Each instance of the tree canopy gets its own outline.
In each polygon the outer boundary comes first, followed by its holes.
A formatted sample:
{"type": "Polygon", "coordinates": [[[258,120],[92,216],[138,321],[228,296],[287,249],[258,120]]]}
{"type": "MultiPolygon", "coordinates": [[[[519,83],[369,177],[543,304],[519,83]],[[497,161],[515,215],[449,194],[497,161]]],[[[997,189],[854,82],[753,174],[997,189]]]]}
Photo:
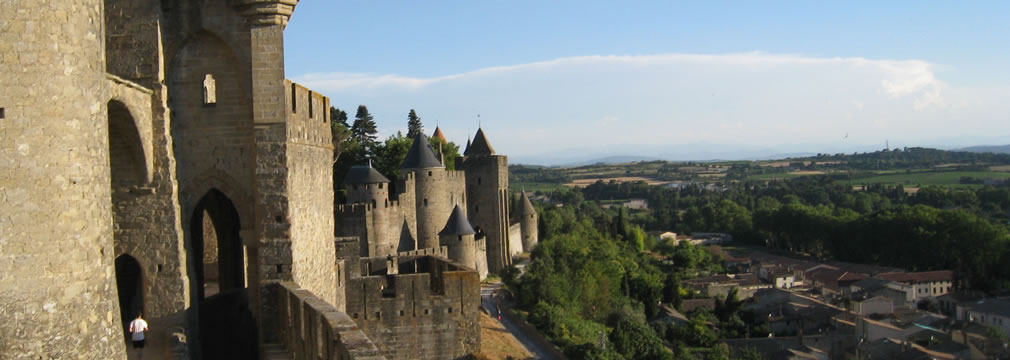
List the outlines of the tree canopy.
{"type": "Polygon", "coordinates": [[[414,138],[418,135],[424,133],[424,129],[422,124],[421,119],[416,113],[414,109],[410,109],[408,116],[408,126],[407,137],[414,138]]]}
{"type": "Polygon", "coordinates": [[[378,145],[377,138],[377,126],[372,116],[365,105],[359,105],[356,112],[355,119],[351,127],[351,137],[355,140],[364,148],[365,153],[369,156],[375,156],[375,149],[378,145]]]}

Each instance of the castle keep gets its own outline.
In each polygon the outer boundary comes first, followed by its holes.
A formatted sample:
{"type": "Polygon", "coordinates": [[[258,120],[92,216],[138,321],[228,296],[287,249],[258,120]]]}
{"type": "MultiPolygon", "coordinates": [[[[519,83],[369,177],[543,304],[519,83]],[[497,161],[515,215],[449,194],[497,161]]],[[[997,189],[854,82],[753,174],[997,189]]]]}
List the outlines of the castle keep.
{"type": "Polygon", "coordinates": [[[29,359],[68,358],[125,359],[127,346],[124,324],[141,312],[151,324],[145,359],[256,359],[280,352],[301,359],[458,358],[479,349],[480,278],[507,265],[537,231],[523,223],[520,237],[509,238],[506,157],[494,154],[482,131],[461,160],[461,171],[447,171],[423,137],[416,140],[402,169],[405,175],[396,193],[389,193],[389,180],[368,166],[355,167],[347,176],[348,204],[334,207],[329,99],[284,78],[283,31],[298,0],[6,0],[0,16],[0,250],[0,358],[29,359]]]}

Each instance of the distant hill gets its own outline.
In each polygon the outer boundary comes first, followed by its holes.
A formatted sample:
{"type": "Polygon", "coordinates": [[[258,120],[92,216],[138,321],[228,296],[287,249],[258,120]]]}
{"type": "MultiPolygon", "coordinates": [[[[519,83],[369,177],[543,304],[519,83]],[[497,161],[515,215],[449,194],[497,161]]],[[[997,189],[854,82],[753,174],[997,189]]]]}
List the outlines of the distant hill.
{"type": "MultiPolygon", "coordinates": [[[[812,157],[818,154],[847,154],[872,153],[880,151],[884,146],[880,144],[842,146],[837,144],[827,144],[805,143],[762,146],[748,145],[701,143],[686,144],[656,145],[638,144],[625,144],[563,149],[541,154],[509,155],[510,163],[532,165],[574,167],[597,164],[612,164],[661,160],[677,162],[681,161],[708,162],[746,160],[754,161],[812,157]]],[[[1010,145],[982,146],[973,146],[957,149],[937,144],[920,146],[915,148],[925,148],[948,149],[953,152],[1010,154],[1010,145]]],[[[1005,143],[1007,138],[984,139],[960,143],[965,144],[1005,143]]]]}
{"type": "Polygon", "coordinates": [[[956,151],[974,152],[983,153],[988,152],[995,153],[999,153],[1010,154],[1010,144],[1006,145],[986,145],[966,147],[960,149],[956,149],[956,151]]]}
{"type": "Polygon", "coordinates": [[[587,160],[573,162],[560,165],[562,167],[576,167],[588,165],[603,164],[621,164],[635,162],[664,160],[655,157],[632,155],[614,155],[616,156],[611,156],[587,160]]]}

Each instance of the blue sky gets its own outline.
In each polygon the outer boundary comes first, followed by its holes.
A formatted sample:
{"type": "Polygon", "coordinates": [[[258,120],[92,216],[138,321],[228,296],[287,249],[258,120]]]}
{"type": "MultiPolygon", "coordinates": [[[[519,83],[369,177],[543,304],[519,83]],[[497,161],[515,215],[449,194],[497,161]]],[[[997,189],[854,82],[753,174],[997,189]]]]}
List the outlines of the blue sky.
{"type": "Polygon", "coordinates": [[[646,146],[705,144],[782,148],[842,148],[880,144],[889,139],[892,146],[949,146],[1010,141],[1010,2],[809,2],[535,1],[399,2],[303,0],[285,31],[286,76],[330,97],[333,104],[352,113],[357,104],[367,104],[385,136],[405,127],[408,109],[416,108],[430,132],[437,122],[451,139],[461,143],[476,130],[476,113],[497,151],[521,157],[566,150],[594,149],[606,153],[646,146]]]}

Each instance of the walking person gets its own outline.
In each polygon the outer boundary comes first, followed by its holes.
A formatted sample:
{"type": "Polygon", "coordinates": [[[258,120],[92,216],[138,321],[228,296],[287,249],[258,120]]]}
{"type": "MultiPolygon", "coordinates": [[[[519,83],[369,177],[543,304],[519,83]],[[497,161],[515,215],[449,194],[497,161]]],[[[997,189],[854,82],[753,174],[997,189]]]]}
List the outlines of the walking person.
{"type": "Polygon", "coordinates": [[[132,335],[132,340],[133,348],[138,350],[138,358],[142,358],[143,350],[145,343],[145,334],[149,329],[148,324],[142,317],[142,313],[138,313],[136,319],[131,322],[129,326],[129,330],[132,335]]]}

